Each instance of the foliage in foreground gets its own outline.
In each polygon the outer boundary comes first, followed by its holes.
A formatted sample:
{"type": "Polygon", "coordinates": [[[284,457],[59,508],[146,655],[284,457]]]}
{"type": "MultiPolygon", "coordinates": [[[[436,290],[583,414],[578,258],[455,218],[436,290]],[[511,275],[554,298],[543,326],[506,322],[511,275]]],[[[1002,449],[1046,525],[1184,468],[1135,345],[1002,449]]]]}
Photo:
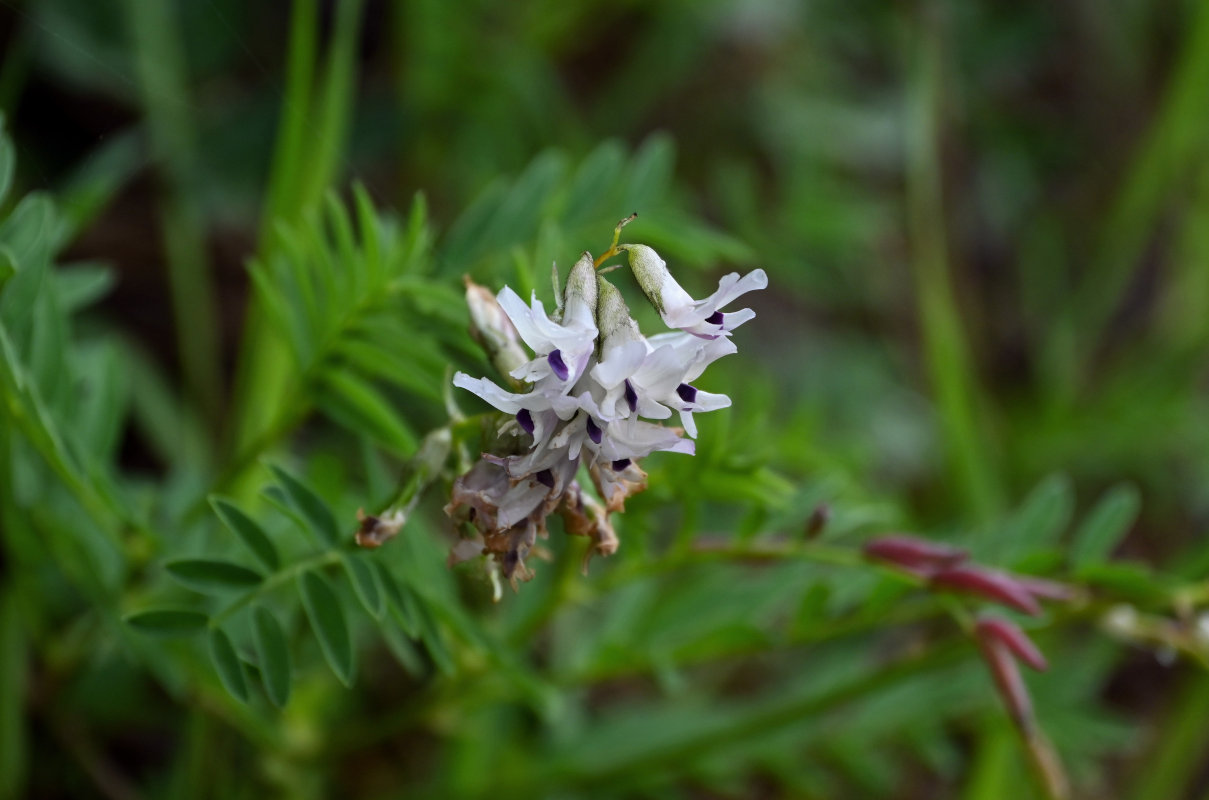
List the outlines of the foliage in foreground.
{"type": "MultiPolygon", "coordinates": [[[[1050,670],[1025,679],[1039,726],[1083,795],[1114,794],[1112,764],[1145,746],[1145,731],[1103,695],[1138,663],[1117,639],[1190,665],[1153,752],[1163,754],[1129,782],[1133,797],[1169,797],[1191,782],[1203,750],[1205,550],[1192,542],[1162,561],[1111,558],[1140,511],[1139,489],[1116,480],[1120,463],[1136,466],[1151,503],[1178,505],[1194,494],[1168,477],[1172,438],[1202,443],[1203,393],[1186,385],[1200,347],[1196,202],[1182,216],[1171,294],[1185,313],[1119,343],[1103,334],[1160,211],[1173,164],[1196,152],[1184,86],[1197,86],[1204,58],[1181,61],[1168,99],[1100,236],[1100,259],[1070,304],[1055,212],[1019,238],[1036,391],[1002,398],[982,396],[947,282],[936,163],[938,55],[924,34],[908,77],[905,176],[928,402],[895,390],[881,357],[846,339],[815,348],[765,327],[761,367],[720,366],[711,388],[735,395],[736,411],[703,422],[697,459],[651,458],[651,491],[631,499],[620,552],[580,575],[584,543],[555,535],[532,583],[493,606],[491,583],[473,568],[445,569],[450,527],[441,513],[451,478],[481,447],[477,406],[445,396],[452,369],[483,375],[490,368],[468,335],[460,277],[528,292],[542,285],[551,260],[566,265],[624,213],[643,211],[632,231],[680,265],[751,264],[755,244],[775,281],[852,315],[897,313],[875,286],[862,296],[848,275],[797,269],[801,250],[831,264],[870,259],[888,214],[885,198],[852,192],[844,177],[877,145],[878,104],[820,110],[791,86],[771,86],[767,116],[822,121],[851,133],[836,153],[807,152],[764,131],[784,189],[771,213],[755,200],[758,177],[739,163],[717,166],[719,214],[753,244],[744,245],[690,217],[672,183],[672,145],[656,136],[632,153],[608,142],[578,160],[547,151],[514,180],[500,180],[442,233],[419,197],[400,214],[374,206],[365,190],[326,196],[337,167],[359,3],[344,4],[320,81],[292,80],[259,246],[248,272],[256,294],[235,387],[224,398],[208,353],[209,326],[182,324],[180,387],[93,307],[113,281],[101,266],[56,262],[87,216],[80,203],[38,194],[0,198],[0,522],[5,540],[0,613],[0,784],[6,794],[65,783],[74,795],[127,789],[123,773],[153,796],[290,794],[659,796],[698,789],[742,798],[761,786],[818,797],[964,793],[972,798],[1023,797],[1022,763],[1048,774],[1029,733],[1016,738],[994,679],[1020,724],[1020,704],[998,656],[982,660],[992,636],[983,606],[1013,595],[968,573],[871,563],[890,530],[912,529],[969,554],[961,565],[1073,587],[1074,598],[1007,619],[1039,644],[1050,670]],[[358,510],[406,509],[405,531],[372,553],[354,546],[358,510]],[[163,469],[152,476],[123,466],[122,452],[132,434],[154,451],[163,469]],[[1009,503],[1015,479],[1058,466],[1076,471],[1079,485],[1057,472],[1009,503]],[[939,440],[937,466],[913,451],[919,429],[939,440]],[[884,485],[931,478],[922,503],[884,485]],[[900,453],[879,473],[873,440],[900,453]]],[[[176,313],[206,323],[204,295],[178,279],[176,313]]],[[[1012,173],[1015,141],[987,148],[986,174],[1012,173]]],[[[995,220],[1018,223],[1029,198],[1026,179],[1016,206],[1004,198],[995,220]]],[[[167,202],[164,229],[179,235],[191,216],[167,202]]],[[[15,154],[0,145],[0,188],[9,188],[15,154]]],[[[147,94],[148,117],[165,112],[163,87],[147,94]]],[[[1209,28],[1198,14],[1188,53],[1209,28]]]]}

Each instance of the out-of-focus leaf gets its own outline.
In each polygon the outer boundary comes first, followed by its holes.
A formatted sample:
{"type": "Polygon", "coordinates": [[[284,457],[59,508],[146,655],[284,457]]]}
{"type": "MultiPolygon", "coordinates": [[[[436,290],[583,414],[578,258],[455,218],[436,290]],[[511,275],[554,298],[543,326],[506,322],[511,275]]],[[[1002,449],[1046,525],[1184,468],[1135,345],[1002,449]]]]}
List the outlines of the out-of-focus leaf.
{"type": "Polygon", "coordinates": [[[16,271],[17,267],[14,256],[7,246],[0,244],[0,289],[2,289],[5,283],[16,271]]]}
{"type": "Polygon", "coordinates": [[[9,139],[5,134],[2,127],[0,127],[0,205],[4,202],[11,187],[15,166],[15,154],[14,149],[9,139]]]}
{"type": "Polygon", "coordinates": [[[468,272],[479,259],[490,253],[506,253],[512,245],[533,237],[542,208],[566,170],[565,160],[558,152],[548,151],[535,157],[511,186],[492,185],[451,228],[443,250],[444,261],[454,270],[468,272]]]}
{"type": "Polygon", "coordinates": [[[364,558],[358,555],[348,555],[342,559],[357,598],[364,608],[376,619],[381,619],[385,609],[383,594],[379,589],[374,569],[370,565],[364,558]]]}
{"type": "Polygon", "coordinates": [[[8,247],[19,270],[24,270],[45,262],[52,250],[51,233],[55,215],[53,203],[47,195],[35,193],[25,196],[0,225],[0,242],[8,247]]]}
{"type": "Polygon", "coordinates": [[[209,620],[205,613],[187,610],[171,609],[154,609],[131,614],[123,620],[132,627],[142,632],[162,636],[178,636],[191,635],[205,628],[209,620]]]}
{"type": "Polygon", "coordinates": [[[675,160],[675,147],[670,137],[659,133],[648,138],[632,158],[622,208],[641,212],[652,204],[660,202],[667,188],[671,183],[675,160]]]}
{"type": "Polygon", "coordinates": [[[336,593],[326,578],[314,571],[306,571],[299,577],[299,587],[305,611],[327,662],[341,682],[351,687],[354,673],[352,643],[343,608],[336,593]]]}
{"type": "Polygon", "coordinates": [[[430,655],[440,671],[448,676],[456,673],[456,664],[443,639],[432,613],[422,601],[416,601],[415,606],[416,615],[419,625],[419,637],[424,643],[430,655]]]}
{"type": "Polygon", "coordinates": [[[105,296],[113,286],[115,282],[113,271],[108,267],[98,264],[77,264],[68,268],[57,270],[54,274],[56,287],[61,307],[66,314],[73,314],[93,304],[105,296]]]}
{"type": "MultiPolygon", "coordinates": [[[[568,228],[584,224],[596,213],[606,198],[602,197],[601,187],[611,185],[621,173],[625,162],[625,155],[621,146],[615,141],[607,141],[598,146],[585,158],[576,171],[567,190],[566,197],[561,216],[568,228]]],[[[637,209],[625,208],[614,211],[619,218],[637,209]]]]}
{"type": "Polygon", "coordinates": [[[410,675],[418,677],[426,674],[425,662],[413,643],[399,627],[385,624],[381,629],[384,640],[388,648],[397,660],[410,675]]]}
{"type": "Polygon", "coordinates": [[[1059,537],[1069,522],[1073,511],[1074,502],[1073,489],[1067,475],[1055,474],[1044,479],[1032,490],[1005,527],[997,532],[1001,541],[988,543],[996,554],[995,559],[1012,562],[1019,558],[1051,544],[1059,537]]]}
{"type": "Polygon", "coordinates": [[[322,543],[329,547],[336,547],[341,538],[335,516],[324,500],[310,487],[278,465],[270,464],[270,468],[294,507],[310,524],[322,543]]]}
{"type": "Polygon", "coordinates": [[[183,559],[167,563],[165,567],[170,576],[186,587],[202,593],[233,591],[251,588],[260,584],[263,579],[260,574],[250,569],[230,562],[206,559],[183,559]]]}
{"type": "Polygon", "coordinates": [[[1136,487],[1129,484],[1121,484],[1108,491],[1100,500],[1078,528],[1072,542],[1071,559],[1076,569],[1095,563],[1105,561],[1130,528],[1137,516],[1140,508],[1140,495],[1136,487]]]}
{"type": "Polygon", "coordinates": [[[326,413],[356,432],[368,435],[385,447],[401,455],[407,455],[415,450],[416,438],[401,417],[376,388],[353,373],[346,370],[337,369],[323,373],[323,388],[318,401],[326,413]]]}
{"type": "MultiPolygon", "coordinates": [[[[26,718],[26,698],[29,651],[25,629],[20,619],[14,591],[2,591],[0,595],[0,798],[15,798],[21,796],[27,767],[26,718]]],[[[0,135],[0,160],[5,141],[0,135]]]]}
{"type": "Polygon", "coordinates": [[[1144,604],[1166,602],[1167,593],[1161,582],[1157,580],[1152,569],[1147,565],[1135,562],[1091,563],[1077,571],[1076,575],[1083,582],[1094,588],[1107,591],[1120,598],[1144,604]]]}
{"type": "Polygon", "coordinates": [[[210,634],[210,653],[212,661],[223,685],[231,695],[243,702],[248,702],[248,690],[242,665],[227,634],[221,628],[213,628],[210,634]]]}
{"type": "Polygon", "coordinates": [[[421,397],[433,401],[441,401],[441,377],[446,357],[433,349],[429,351],[426,340],[418,340],[410,345],[406,351],[385,346],[381,343],[348,337],[339,344],[339,354],[349,365],[368,375],[390,381],[396,385],[421,397]],[[441,365],[433,375],[432,368],[438,361],[441,365]]]}
{"type": "Polygon", "coordinates": [[[394,577],[380,561],[374,561],[373,565],[377,572],[385,596],[394,610],[396,618],[407,635],[413,639],[418,638],[420,631],[420,624],[416,607],[416,601],[409,591],[400,586],[394,577]]]}
{"type": "Polygon", "coordinates": [[[286,638],[280,624],[272,613],[262,606],[255,606],[252,615],[253,640],[258,658],[261,677],[270,701],[279,708],[284,707],[289,698],[291,686],[291,661],[286,638]]]}
{"type": "Polygon", "coordinates": [[[130,387],[123,370],[118,350],[113,345],[112,340],[105,340],[98,344],[78,347],[72,361],[74,374],[83,390],[83,397],[76,398],[79,405],[75,414],[75,427],[81,443],[96,463],[106,463],[112,458],[127,420],[130,387]]]}
{"type": "Polygon", "coordinates": [[[209,502],[226,527],[238,536],[244,544],[269,571],[277,571],[280,566],[280,561],[276,548],[261,527],[251,518],[229,500],[218,496],[210,496],[209,502]]]}

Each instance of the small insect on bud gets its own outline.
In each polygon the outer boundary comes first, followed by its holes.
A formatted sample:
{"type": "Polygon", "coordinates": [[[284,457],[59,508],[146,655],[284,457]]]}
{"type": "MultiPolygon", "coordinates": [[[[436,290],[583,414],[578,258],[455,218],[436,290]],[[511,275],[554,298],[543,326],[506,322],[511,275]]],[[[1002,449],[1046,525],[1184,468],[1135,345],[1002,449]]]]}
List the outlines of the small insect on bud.
{"type": "Polygon", "coordinates": [[[962,549],[929,541],[915,537],[902,535],[893,535],[876,538],[870,541],[863,547],[866,557],[896,565],[918,574],[929,575],[934,571],[953,567],[965,561],[968,557],[968,553],[962,549]]]}
{"type": "Polygon", "coordinates": [[[813,540],[818,538],[822,534],[832,515],[832,510],[829,504],[825,503],[820,503],[813,510],[807,521],[805,531],[805,535],[808,540],[813,540]]]}
{"type": "Polygon", "coordinates": [[[466,288],[466,299],[471,321],[469,332],[501,375],[506,375],[526,363],[529,359],[520,343],[517,330],[494,295],[489,290],[466,277],[464,281],[466,288]]]}
{"type": "Polygon", "coordinates": [[[1018,659],[1037,671],[1044,671],[1048,669],[1048,663],[1043,654],[1021,629],[1012,622],[994,617],[987,616],[980,618],[976,626],[976,633],[980,641],[1001,643],[1018,659]]]}
{"type": "Polygon", "coordinates": [[[1014,577],[976,567],[964,567],[958,566],[937,571],[931,575],[930,584],[933,588],[980,596],[1033,616],[1041,615],[1041,608],[1036,599],[1014,577]]]}

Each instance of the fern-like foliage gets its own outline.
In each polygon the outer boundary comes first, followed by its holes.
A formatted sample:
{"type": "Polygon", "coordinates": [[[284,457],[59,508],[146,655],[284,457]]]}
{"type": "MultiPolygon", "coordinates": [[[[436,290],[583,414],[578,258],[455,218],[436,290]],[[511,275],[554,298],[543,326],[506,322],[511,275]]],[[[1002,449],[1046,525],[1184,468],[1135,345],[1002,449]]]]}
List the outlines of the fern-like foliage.
{"type": "Polygon", "coordinates": [[[377,212],[363,187],[355,189],[352,213],[334,196],[328,196],[321,212],[308,215],[301,224],[277,228],[278,244],[266,262],[252,264],[250,270],[256,289],[291,350],[298,388],[331,418],[402,456],[414,451],[418,441],[417,424],[436,422],[424,409],[440,402],[442,379],[452,351],[470,352],[461,297],[455,285],[432,278],[431,240],[422,197],[417,197],[405,222],[377,212]],[[406,408],[421,415],[417,422],[394,401],[397,394],[412,400],[406,408]]]}

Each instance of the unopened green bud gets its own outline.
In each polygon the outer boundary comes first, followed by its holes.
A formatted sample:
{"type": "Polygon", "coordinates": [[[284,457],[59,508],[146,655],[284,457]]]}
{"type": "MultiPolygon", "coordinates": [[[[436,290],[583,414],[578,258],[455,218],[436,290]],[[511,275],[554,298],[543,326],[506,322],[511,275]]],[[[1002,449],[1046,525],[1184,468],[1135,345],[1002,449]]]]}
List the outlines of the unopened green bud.
{"type": "Polygon", "coordinates": [[[563,296],[563,313],[562,324],[569,326],[578,323],[590,323],[594,318],[598,300],[597,282],[593,259],[590,253],[584,252],[569,273],[563,296]]]}
{"type": "Polygon", "coordinates": [[[466,299],[471,321],[470,330],[471,336],[483,349],[488,358],[498,371],[505,376],[528,361],[528,356],[520,343],[517,331],[494,295],[484,287],[475,283],[468,276],[464,281],[466,288],[466,299]]]}
{"type": "Polygon", "coordinates": [[[597,326],[600,332],[600,339],[603,348],[607,349],[613,345],[633,341],[641,341],[642,334],[619,290],[599,274],[596,278],[598,289],[598,298],[596,310],[597,326]]]}
{"type": "Polygon", "coordinates": [[[651,247],[640,244],[621,244],[617,249],[626,251],[631,269],[641,289],[658,312],[663,315],[669,305],[691,303],[692,299],[671,276],[665,261],[651,247]]]}

